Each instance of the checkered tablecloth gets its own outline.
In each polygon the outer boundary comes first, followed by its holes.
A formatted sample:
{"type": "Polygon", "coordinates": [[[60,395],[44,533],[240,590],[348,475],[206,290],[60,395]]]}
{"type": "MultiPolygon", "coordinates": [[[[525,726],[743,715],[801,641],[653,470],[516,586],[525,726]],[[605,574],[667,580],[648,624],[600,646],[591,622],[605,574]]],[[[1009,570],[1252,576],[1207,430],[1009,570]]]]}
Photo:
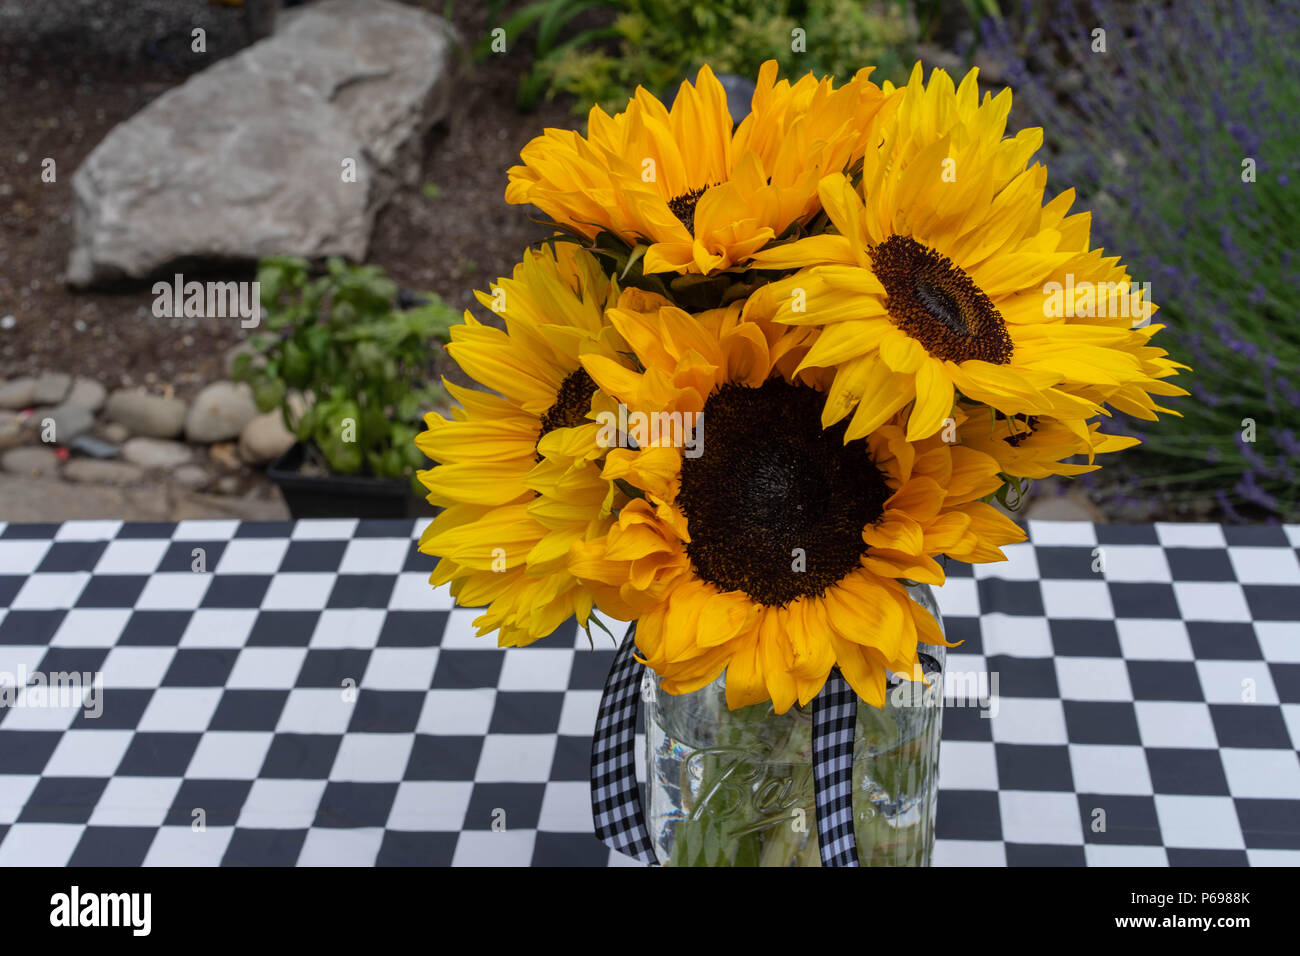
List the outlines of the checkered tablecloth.
{"type": "MultiPolygon", "coordinates": [[[[475,611],[453,609],[447,593],[426,584],[432,561],[414,550],[420,528],[411,522],[317,520],[283,524],[240,522],[0,524],[0,682],[12,682],[0,712],[0,864],[624,864],[592,837],[587,778],[591,728],[613,651],[607,641],[592,651],[574,626],[532,647],[503,652],[471,632],[475,611]],[[55,672],[101,675],[101,713],[40,685],[55,672]]],[[[1126,526],[1030,521],[1030,543],[1010,548],[1010,562],[973,569],[955,565],[938,595],[950,637],[965,642],[948,656],[948,671],[997,674],[997,713],[990,720],[973,707],[948,707],[944,715],[936,864],[1300,864],[1300,527],[1126,526]]]]}

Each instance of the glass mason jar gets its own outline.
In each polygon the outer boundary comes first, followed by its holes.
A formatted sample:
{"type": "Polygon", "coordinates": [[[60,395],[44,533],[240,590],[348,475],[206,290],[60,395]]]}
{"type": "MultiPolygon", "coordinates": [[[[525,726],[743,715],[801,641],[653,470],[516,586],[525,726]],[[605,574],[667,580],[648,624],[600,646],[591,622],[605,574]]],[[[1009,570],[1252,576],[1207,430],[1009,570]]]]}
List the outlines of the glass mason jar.
{"type": "MultiPolygon", "coordinates": [[[[678,866],[819,866],[812,759],[812,703],[776,716],[770,702],[731,711],[726,706],[724,677],[695,692],[682,695],[664,694],[651,673],[646,706],[648,757],[648,826],[660,863],[678,866]]],[[[883,709],[859,701],[853,764],[855,836],[861,866],[928,866],[932,855],[942,711],[944,647],[919,644],[928,684],[891,679],[883,709]]],[[[909,585],[908,594],[942,623],[934,596],[927,585],[909,585]]]]}

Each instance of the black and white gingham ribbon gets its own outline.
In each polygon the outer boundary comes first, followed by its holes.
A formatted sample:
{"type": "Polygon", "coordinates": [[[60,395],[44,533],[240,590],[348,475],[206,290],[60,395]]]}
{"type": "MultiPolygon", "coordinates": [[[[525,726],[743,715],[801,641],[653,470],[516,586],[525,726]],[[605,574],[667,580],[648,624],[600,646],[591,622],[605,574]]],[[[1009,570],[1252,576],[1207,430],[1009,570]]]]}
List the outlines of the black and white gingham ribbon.
{"type": "Polygon", "coordinates": [[[591,789],[593,820],[597,837],[610,848],[647,863],[658,863],[645,821],[636,773],[634,746],[638,708],[645,668],[635,657],[635,622],[633,622],[617,652],[602,695],[593,736],[591,768],[591,789]]]}
{"type": "MultiPolygon", "coordinates": [[[[634,749],[637,714],[645,668],[635,657],[635,621],[618,649],[604,688],[593,736],[591,783],[593,820],[597,837],[610,848],[647,863],[658,862],[646,824],[636,775],[634,749]]],[[[833,669],[825,685],[813,702],[813,761],[816,814],[822,866],[858,866],[852,807],[852,764],[858,698],[837,669],[833,669]]]]}
{"type": "Polygon", "coordinates": [[[832,668],[826,683],[813,701],[813,730],[812,753],[818,840],[822,865],[828,867],[855,867],[859,865],[853,824],[852,789],[852,771],[858,697],[837,668],[832,668]]]}

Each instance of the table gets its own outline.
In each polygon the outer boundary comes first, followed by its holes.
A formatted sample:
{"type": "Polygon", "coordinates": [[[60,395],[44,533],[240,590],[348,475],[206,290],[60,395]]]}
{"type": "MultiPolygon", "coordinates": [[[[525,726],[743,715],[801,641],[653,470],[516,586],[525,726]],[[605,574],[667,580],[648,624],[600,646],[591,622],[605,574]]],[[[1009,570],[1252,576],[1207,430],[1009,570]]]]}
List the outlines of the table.
{"type": "MultiPolygon", "coordinates": [[[[592,837],[587,778],[591,727],[613,650],[607,638],[593,650],[572,625],[532,647],[504,652],[472,633],[473,610],[453,609],[449,595],[426,584],[432,561],[415,550],[418,522],[306,520],[293,523],[71,521],[60,525],[0,524],[0,679],[11,698],[0,710],[0,865],[139,865],[636,864],[607,850],[592,837]],[[55,673],[102,675],[102,713],[94,717],[82,690],[39,686],[55,673]]],[[[956,705],[945,709],[935,864],[1300,865],[1300,526],[1124,525],[1032,521],[1029,542],[1009,549],[1009,562],[975,569],[955,565],[938,596],[952,640],[948,671],[998,675],[997,716],[956,705]]]]}

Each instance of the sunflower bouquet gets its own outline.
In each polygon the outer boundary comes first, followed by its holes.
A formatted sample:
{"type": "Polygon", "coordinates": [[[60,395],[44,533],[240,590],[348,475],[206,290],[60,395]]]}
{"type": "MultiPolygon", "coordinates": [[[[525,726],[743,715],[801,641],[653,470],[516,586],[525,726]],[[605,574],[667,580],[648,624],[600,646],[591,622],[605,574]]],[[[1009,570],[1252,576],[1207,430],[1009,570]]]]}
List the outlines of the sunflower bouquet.
{"type": "Polygon", "coordinates": [[[838,87],[830,77],[780,81],[771,62],[761,68],[748,117],[733,125],[722,86],[705,66],[668,107],[640,89],[620,114],[592,110],[586,135],[553,128],[527,145],[510,173],[506,199],[542,209],[554,234],[478,299],[500,320],[488,325],[467,312],[446,350],[479,389],[446,384],[459,406],[448,419],[432,413],[416,443],[436,464],[419,475],[441,512],[421,537],[420,549],[439,558],[431,583],[449,586],[458,603],[486,609],[475,625],[505,646],[531,644],[573,616],[587,631],[602,615],[634,623],[636,657],[653,671],[660,709],[650,736],[678,755],[670,812],[651,811],[660,853],[679,863],[815,863],[817,828],[783,825],[812,805],[809,705],[836,679],[856,694],[855,826],[862,862],[925,862],[928,841],[895,847],[896,819],[856,812],[858,792],[879,791],[893,804],[937,751],[938,717],[920,727],[886,695],[901,683],[933,684],[947,643],[926,586],[944,584],[944,561],[994,562],[1025,534],[995,503],[1023,493],[1027,480],[1094,470],[1097,456],[1137,443],[1100,429],[1111,409],[1154,420],[1180,366],[1152,344],[1154,305],[1117,259],[1089,246],[1090,215],[1072,211],[1072,190],[1044,203],[1047,170],[1032,161],[1042,130],[1005,134],[1012,93],[980,96],[974,70],[957,85],[942,71],[915,69],[906,87],[876,86],[865,69],[838,87]],[[760,748],[764,759],[731,759],[760,748]]]}

